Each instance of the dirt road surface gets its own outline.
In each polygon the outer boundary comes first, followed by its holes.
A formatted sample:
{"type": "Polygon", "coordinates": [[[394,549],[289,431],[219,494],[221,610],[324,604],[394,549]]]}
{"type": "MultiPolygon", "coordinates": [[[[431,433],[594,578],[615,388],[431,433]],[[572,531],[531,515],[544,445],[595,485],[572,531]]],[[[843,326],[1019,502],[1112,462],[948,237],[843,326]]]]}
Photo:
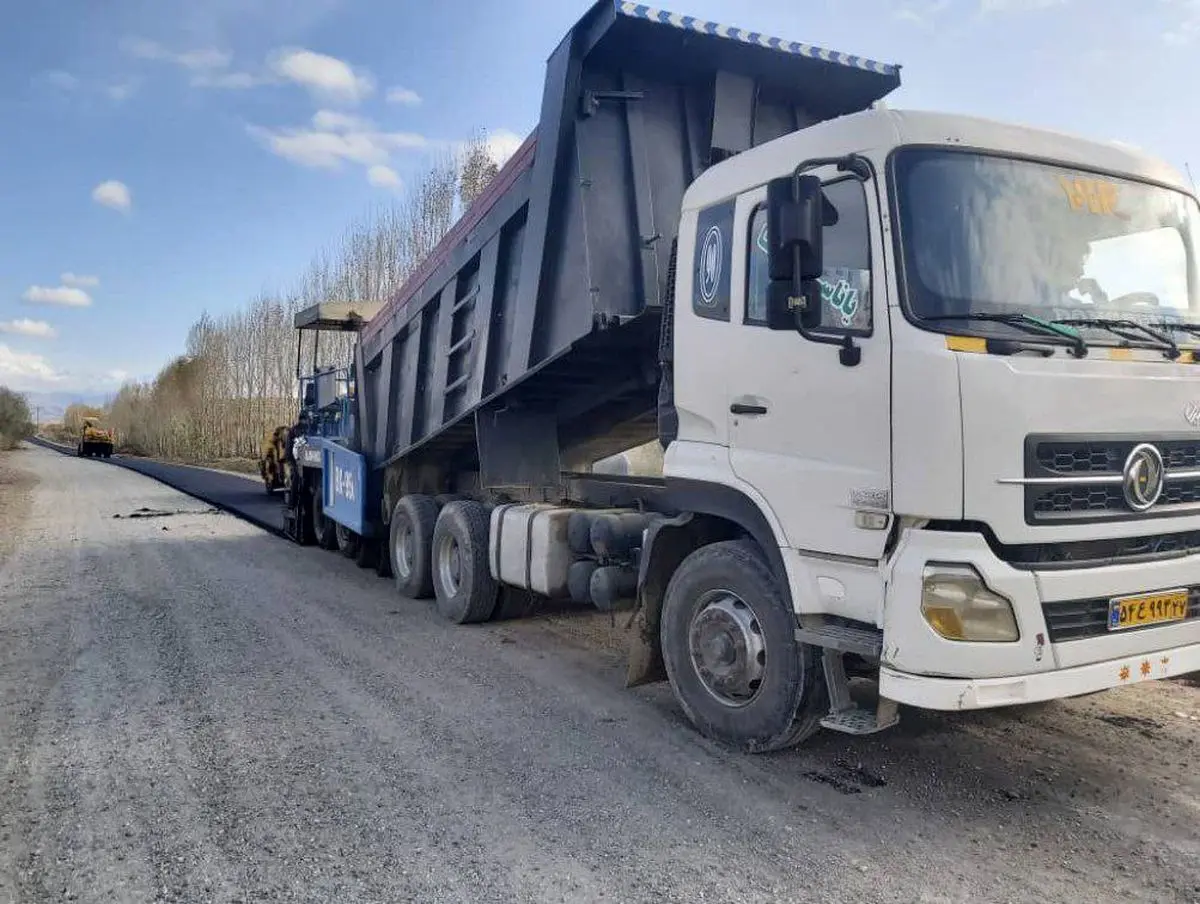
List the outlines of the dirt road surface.
{"type": "Polygon", "coordinates": [[[898,730],[866,741],[825,734],[805,750],[768,757],[740,757],[700,738],[685,724],[666,686],[623,690],[619,630],[607,616],[539,618],[455,629],[336,554],[300,549],[147,478],[106,464],[32,449],[3,460],[0,473],[20,472],[29,508],[6,503],[0,479],[0,645],[0,902],[100,901],[510,902],[1133,902],[1200,901],[1200,689],[1183,682],[1151,684],[1013,714],[927,715],[906,712],[898,730]]]}

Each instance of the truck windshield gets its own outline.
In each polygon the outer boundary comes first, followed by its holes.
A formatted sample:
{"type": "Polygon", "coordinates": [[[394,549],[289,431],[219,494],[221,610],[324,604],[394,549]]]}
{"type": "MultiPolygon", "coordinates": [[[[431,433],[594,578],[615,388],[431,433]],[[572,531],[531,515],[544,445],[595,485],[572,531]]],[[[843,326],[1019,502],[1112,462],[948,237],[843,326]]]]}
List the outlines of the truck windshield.
{"type": "Polygon", "coordinates": [[[897,151],[893,174],[902,238],[906,302],[910,316],[929,325],[985,335],[1012,334],[1016,318],[1071,322],[1084,329],[1088,344],[1122,344],[1124,339],[1104,324],[1133,321],[1182,338],[1200,335],[1200,288],[1197,277],[1197,235],[1200,230],[1200,210],[1192,197],[1169,188],[1053,165],[966,152],[910,148],[897,151]]]}

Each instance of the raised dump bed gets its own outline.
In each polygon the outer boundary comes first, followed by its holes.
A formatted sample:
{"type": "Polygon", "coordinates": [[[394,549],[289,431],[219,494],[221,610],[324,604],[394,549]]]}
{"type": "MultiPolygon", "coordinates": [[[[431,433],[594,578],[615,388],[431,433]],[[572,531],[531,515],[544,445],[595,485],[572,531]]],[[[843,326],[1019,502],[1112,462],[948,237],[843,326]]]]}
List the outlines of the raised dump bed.
{"type": "Polygon", "coordinates": [[[441,474],[478,471],[481,488],[552,486],[562,469],[574,469],[657,436],[660,324],[669,293],[681,201],[690,182],[715,162],[816,122],[866,108],[899,85],[898,67],[632,4],[605,0],[592,6],[549,57],[539,125],[489,187],[394,298],[363,328],[357,355],[358,445],[373,470],[398,461],[441,474]]]}

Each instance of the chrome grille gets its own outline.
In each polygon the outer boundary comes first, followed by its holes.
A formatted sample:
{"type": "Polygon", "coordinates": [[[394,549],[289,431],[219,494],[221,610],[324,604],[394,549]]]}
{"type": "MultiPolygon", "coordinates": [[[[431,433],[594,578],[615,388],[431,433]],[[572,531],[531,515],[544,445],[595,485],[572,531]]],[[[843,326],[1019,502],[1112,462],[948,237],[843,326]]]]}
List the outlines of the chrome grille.
{"type": "Polygon", "coordinates": [[[1026,441],[1024,480],[1010,481],[1025,484],[1025,521],[1030,524],[1081,523],[1143,519],[1200,513],[1200,437],[1189,434],[1170,436],[1029,436],[1026,441]],[[1123,469],[1131,452],[1142,443],[1154,444],[1162,456],[1167,481],[1159,500],[1148,512],[1134,512],[1126,500],[1123,485],[1123,469]]]}
{"type": "MultiPolygon", "coordinates": [[[[1121,442],[1040,442],[1036,448],[1037,462],[1044,471],[1063,474],[1108,473],[1120,474],[1126,459],[1135,446],[1145,440],[1128,440],[1121,442]]],[[[1155,443],[1163,456],[1167,469],[1200,469],[1200,440],[1180,440],[1155,443]]]]}

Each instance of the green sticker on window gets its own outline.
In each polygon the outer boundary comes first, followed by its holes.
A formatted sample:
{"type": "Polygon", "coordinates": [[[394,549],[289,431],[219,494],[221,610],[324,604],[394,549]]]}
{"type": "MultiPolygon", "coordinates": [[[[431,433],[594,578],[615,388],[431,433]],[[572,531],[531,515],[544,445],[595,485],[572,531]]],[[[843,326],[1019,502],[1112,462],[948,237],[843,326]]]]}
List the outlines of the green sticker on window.
{"type": "Polygon", "coordinates": [[[843,325],[848,327],[852,325],[859,308],[859,290],[855,288],[845,279],[841,279],[836,282],[820,279],[819,283],[823,301],[839,312],[843,325]]]}

